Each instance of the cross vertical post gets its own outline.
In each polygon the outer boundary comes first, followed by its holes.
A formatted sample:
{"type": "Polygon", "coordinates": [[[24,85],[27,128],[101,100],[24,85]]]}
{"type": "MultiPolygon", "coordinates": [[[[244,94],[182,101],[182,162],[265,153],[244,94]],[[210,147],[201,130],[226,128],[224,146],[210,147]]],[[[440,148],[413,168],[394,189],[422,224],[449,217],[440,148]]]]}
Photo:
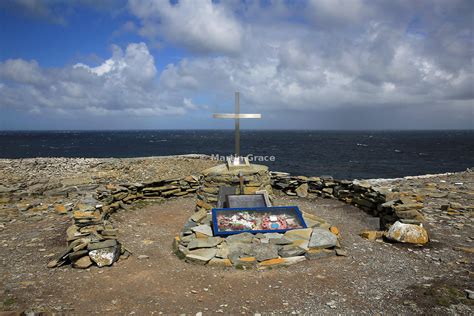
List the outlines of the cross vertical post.
{"type": "MultiPolygon", "coordinates": [[[[242,166],[242,161],[248,165],[248,159],[244,157],[243,159],[240,155],[241,154],[240,149],[240,119],[251,119],[249,118],[257,119],[261,119],[261,114],[240,114],[240,93],[235,91],[235,113],[227,113],[213,114],[213,118],[235,119],[235,156],[233,160],[232,165],[237,166],[242,166]]],[[[229,166],[231,165],[229,162],[229,166]]]]}
{"type": "Polygon", "coordinates": [[[235,122],[235,155],[236,157],[240,157],[240,120],[239,116],[240,112],[240,94],[239,92],[235,92],[235,115],[236,113],[235,122]]]}

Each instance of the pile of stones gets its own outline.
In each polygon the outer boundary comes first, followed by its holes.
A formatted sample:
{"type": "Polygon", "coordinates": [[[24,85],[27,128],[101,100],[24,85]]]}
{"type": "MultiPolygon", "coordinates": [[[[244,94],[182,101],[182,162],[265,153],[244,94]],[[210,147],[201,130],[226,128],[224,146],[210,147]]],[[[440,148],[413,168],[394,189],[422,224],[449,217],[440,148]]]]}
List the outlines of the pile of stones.
{"type": "Polygon", "coordinates": [[[308,228],[290,230],[284,233],[262,233],[252,234],[247,232],[224,237],[214,236],[211,226],[212,215],[204,209],[195,213],[188,219],[179,235],[174,238],[174,250],[178,257],[189,262],[203,265],[231,267],[244,269],[251,268],[263,269],[271,267],[292,265],[299,262],[336,255],[346,255],[339,242],[339,230],[322,219],[303,212],[303,216],[308,228]]]}
{"type": "Polygon", "coordinates": [[[77,204],[72,214],[74,223],[66,230],[68,246],[65,251],[58,256],[59,257],[49,263],[48,267],[55,267],[70,263],[76,268],[87,268],[94,264],[100,267],[109,266],[118,260],[121,255],[125,258],[129,256],[130,252],[117,241],[117,231],[108,219],[110,213],[104,211],[100,205],[77,204]]]}

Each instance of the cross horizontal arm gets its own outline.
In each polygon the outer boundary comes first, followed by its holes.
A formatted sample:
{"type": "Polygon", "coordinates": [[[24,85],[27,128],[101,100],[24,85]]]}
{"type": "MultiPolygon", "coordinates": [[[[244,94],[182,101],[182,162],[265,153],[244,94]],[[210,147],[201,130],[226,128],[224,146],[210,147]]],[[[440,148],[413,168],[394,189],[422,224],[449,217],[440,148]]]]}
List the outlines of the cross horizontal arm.
{"type": "Polygon", "coordinates": [[[235,119],[251,119],[251,118],[255,119],[259,119],[261,118],[261,114],[235,114],[229,113],[231,114],[227,114],[223,113],[225,114],[213,114],[213,118],[235,119]]]}

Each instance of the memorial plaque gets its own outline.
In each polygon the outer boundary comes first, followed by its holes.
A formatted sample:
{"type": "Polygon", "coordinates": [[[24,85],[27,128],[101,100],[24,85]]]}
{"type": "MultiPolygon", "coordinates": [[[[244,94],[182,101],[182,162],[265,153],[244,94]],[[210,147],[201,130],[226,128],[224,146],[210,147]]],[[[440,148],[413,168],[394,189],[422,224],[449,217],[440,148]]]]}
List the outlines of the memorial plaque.
{"type": "Polygon", "coordinates": [[[227,195],[226,197],[227,203],[227,207],[230,208],[244,208],[261,207],[265,207],[270,206],[266,204],[265,198],[263,194],[248,194],[246,195],[227,195]]]}
{"type": "Polygon", "coordinates": [[[277,207],[262,207],[240,208],[230,208],[212,209],[213,227],[214,236],[224,236],[246,232],[255,233],[262,233],[275,232],[282,233],[289,230],[307,228],[306,224],[298,207],[296,206],[281,206],[277,207]]]}

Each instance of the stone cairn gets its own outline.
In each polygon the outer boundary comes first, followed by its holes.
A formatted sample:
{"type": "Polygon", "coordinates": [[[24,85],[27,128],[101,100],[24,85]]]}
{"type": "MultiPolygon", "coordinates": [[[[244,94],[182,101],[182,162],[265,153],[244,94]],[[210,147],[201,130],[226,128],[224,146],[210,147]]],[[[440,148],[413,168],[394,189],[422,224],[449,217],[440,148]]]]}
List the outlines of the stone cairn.
{"type": "MultiPolygon", "coordinates": [[[[117,240],[117,232],[110,219],[110,215],[119,209],[127,209],[128,205],[139,200],[176,198],[196,194],[197,200],[196,213],[187,223],[175,242],[175,249],[190,260],[200,261],[186,252],[202,249],[194,247],[203,240],[191,242],[190,231],[196,236],[204,236],[194,226],[208,225],[210,220],[208,211],[217,204],[218,186],[231,184],[236,187],[240,179],[234,174],[219,174],[208,169],[201,175],[188,176],[181,179],[172,179],[146,183],[128,183],[100,185],[92,196],[84,197],[82,201],[74,206],[72,210],[73,223],[67,230],[67,248],[54,260],[49,263],[49,268],[69,264],[76,268],[86,268],[94,264],[100,267],[111,265],[121,257],[126,258],[132,253],[117,240]]],[[[251,194],[263,189],[271,196],[276,193],[305,198],[315,196],[327,198],[335,198],[358,207],[372,215],[380,218],[381,229],[385,229],[396,222],[419,225],[424,219],[419,211],[423,206],[422,197],[403,195],[373,181],[345,180],[336,180],[329,176],[314,177],[296,176],[281,172],[269,172],[265,167],[244,175],[244,193],[251,194]]],[[[274,264],[287,265],[289,261],[302,259],[283,259],[298,256],[288,256],[299,252],[291,248],[287,241],[292,239],[284,234],[278,241],[274,240],[276,236],[265,234],[246,238],[247,244],[269,243],[276,246],[278,257],[271,259],[266,256],[258,256],[254,249],[249,250],[243,246],[242,255],[255,254],[252,265],[265,266],[265,260],[274,260],[274,264]]],[[[212,264],[217,263],[227,265],[232,262],[231,257],[224,258],[226,245],[219,236],[206,242],[217,247],[212,264]],[[217,248],[225,248],[219,252],[217,248]]],[[[332,227],[319,218],[311,218],[311,214],[303,214],[306,221],[314,224],[311,229],[323,228],[329,231],[332,227]]],[[[328,251],[316,251],[321,250],[343,253],[336,245],[328,248],[313,248],[317,253],[316,257],[328,251]]],[[[307,233],[302,244],[310,243],[312,234],[307,233]]],[[[313,255],[308,253],[309,245],[304,253],[299,255],[306,259],[313,255]]],[[[244,266],[245,262],[239,259],[247,257],[240,257],[234,266],[244,266]]],[[[275,256],[275,248],[270,246],[272,256],[275,256]]],[[[335,236],[338,228],[332,228],[335,236]]],[[[422,237],[427,241],[427,236],[422,237]]]]}
{"type": "Polygon", "coordinates": [[[302,213],[308,228],[291,230],[284,234],[278,233],[253,234],[249,233],[242,233],[229,236],[224,238],[213,235],[211,209],[217,206],[219,187],[234,187],[236,192],[243,190],[243,194],[254,194],[263,190],[267,192],[269,196],[273,195],[271,176],[267,166],[253,164],[248,167],[237,169],[228,169],[226,165],[219,165],[203,171],[197,196],[196,211],[187,221],[179,235],[175,237],[173,248],[178,257],[187,261],[204,265],[232,267],[245,269],[251,267],[260,269],[278,266],[285,266],[310,259],[319,258],[343,253],[338,240],[338,230],[314,215],[302,213]]]}
{"type": "Polygon", "coordinates": [[[270,198],[273,196],[270,174],[267,166],[252,164],[249,168],[228,170],[226,165],[219,165],[208,169],[202,172],[199,188],[197,191],[197,204],[196,211],[200,211],[203,209],[209,210],[217,205],[219,188],[223,186],[231,187],[235,187],[235,193],[238,194],[240,189],[240,177],[242,177],[243,183],[243,194],[254,194],[258,191],[265,190],[270,198]]]}
{"type": "Polygon", "coordinates": [[[241,268],[242,269],[253,268],[262,269],[280,266],[286,266],[307,260],[317,259],[335,255],[346,255],[339,242],[339,230],[318,217],[303,212],[303,216],[308,228],[290,230],[284,233],[259,233],[254,235],[250,233],[243,233],[222,237],[214,236],[211,226],[212,217],[207,210],[206,204],[202,209],[191,216],[185,224],[179,235],[175,237],[173,248],[178,257],[192,263],[204,265],[241,268]]]}

